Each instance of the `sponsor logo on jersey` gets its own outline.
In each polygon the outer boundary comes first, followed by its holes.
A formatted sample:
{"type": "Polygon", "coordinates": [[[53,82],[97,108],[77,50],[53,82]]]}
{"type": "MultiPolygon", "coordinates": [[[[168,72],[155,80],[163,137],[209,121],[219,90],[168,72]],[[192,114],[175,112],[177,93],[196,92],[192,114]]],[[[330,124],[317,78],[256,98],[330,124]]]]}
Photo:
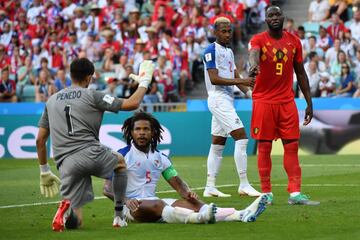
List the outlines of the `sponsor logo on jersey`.
{"type": "Polygon", "coordinates": [[[159,169],[161,166],[161,162],[158,160],[154,160],[154,166],[159,169]]]}
{"type": "Polygon", "coordinates": [[[258,134],[260,130],[258,129],[260,128],[255,127],[253,130],[253,132],[256,136],[258,134]]]}

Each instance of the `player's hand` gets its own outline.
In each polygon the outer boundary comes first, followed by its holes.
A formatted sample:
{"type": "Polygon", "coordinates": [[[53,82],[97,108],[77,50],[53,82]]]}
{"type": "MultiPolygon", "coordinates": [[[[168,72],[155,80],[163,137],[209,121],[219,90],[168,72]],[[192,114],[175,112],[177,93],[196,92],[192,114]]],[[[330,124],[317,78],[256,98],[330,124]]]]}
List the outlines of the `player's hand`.
{"type": "Polygon", "coordinates": [[[41,194],[45,196],[46,197],[54,197],[57,193],[58,195],[60,183],[60,179],[49,170],[49,171],[40,173],[40,188],[41,194]]]}
{"type": "Polygon", "coordinates": [[[147,88],[151,81],[154,70],[154,65],[151,60],[144,60],[140,65],[139,71],[139,75],[131,74],[130,73],[129,77],[139,83],[139,87],[143,87],[147,88]]]}
{"type": "Polygon", "coordinates": [[[245,78],[241,79],[239,84],[245,86],[253,88],[255,84],[255,77],[247,77],[249,78],[245,78]]]}
{"type": "Polygon", "coordinates": [[[260,73],[260,69],[259,66],[251,66],[249,70],[249,76],[251,77],[255,77],[260,73]]]}
{"type": "Polygon", "coordinates": [[[126,206],[133,212],[137,211],[141,203],[141,200],[134,199],[130,199],[126,201],[126,206]]]}
{"type": "Polygon", "coordinates": [[[190,191],[191,192],[188,192],[185,198],[187,200],[191,202],[193,201],[197,201],[199,199],[198,195],[194,192],[190,191]]]}
{"type": "Polygon", "coordinates": [[[307,106],[307,108],[305,110],[305,115],[303,124],[304,126],[308,125],[311,121],[313,117],[313,110],[311,106],[307,106]]]}

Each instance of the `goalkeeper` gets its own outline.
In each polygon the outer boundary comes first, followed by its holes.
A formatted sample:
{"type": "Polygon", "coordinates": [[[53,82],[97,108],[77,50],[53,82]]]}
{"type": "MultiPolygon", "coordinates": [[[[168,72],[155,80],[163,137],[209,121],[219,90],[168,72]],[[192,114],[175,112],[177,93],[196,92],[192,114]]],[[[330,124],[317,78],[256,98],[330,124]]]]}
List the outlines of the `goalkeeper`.
{"type": "MultiPolygon", "coordinates": [[[[187,185],[178,175],[167,156],[159,152],[156,148],[162,137],[162,129],[160,123],[153,117],[147,113],[140,112],[129,118],[124,122],[122,130],[128,146],[117,151],[124,157],[127,167],[128,183],[126,193],[127,200],[124,212],[127,220],[141,222],[156,222],[160,220],[169,223],[213,223],[216,221],[230,221],[253,222],[265,210],[266,196],[262,195],[246,208],[242,210],[237,210],[233,208],[216,208],[214,204],[206,204],[199,200],[197,194],[191,191],[187,185]],[[155,190],[158,182],[161,175],[181,197],[183,199],[159,199],[155,194],[155,190]]],[[[111,199],[114,198],[111,188],[111,180],[106,180],[104,186],[104,194],[111,199]]]]}
{"type": "Polygon", "coordinates": [[[115,213],[113,223],[113,227],[124,227],[128,224],[124,221],[123,208],[127,181],[126,166],[123,156],[111,150],[99,143],[99,131],[103,117],[104,111],[116,112],[123,110],[127,111],[137,109],[142,101],[152,77],[154,67],[151,61],[145,61],[140,65],[139,76],[135,75],[130,76],[139,82],[139,87],[130,98],[126,99],[115,98],[104,93],[87,89],[94,73],[94,64],[85,58],[73,60],[70,66],[70,71],[72,82],[71,86],[51,96],[47,102],[39,123],[39,131],[36,142],[38,157],[40,165],[40,185],[41,193],[47,197],[53,197],[60,191],[63,200],[61,201],[52,223],[53,231],[62,231],[66,228],[78,228],[82,223],[82,213],[81,209],[83,205],[93,200],[94,196],[92,187],[91,176],[106,178],[113,176],[112,188],[114,193],[115,213]],[[46,144],[50,134],[56,166],[59,171],[61,180],[52,173],[47,162],[47,149],[46,144]]]}

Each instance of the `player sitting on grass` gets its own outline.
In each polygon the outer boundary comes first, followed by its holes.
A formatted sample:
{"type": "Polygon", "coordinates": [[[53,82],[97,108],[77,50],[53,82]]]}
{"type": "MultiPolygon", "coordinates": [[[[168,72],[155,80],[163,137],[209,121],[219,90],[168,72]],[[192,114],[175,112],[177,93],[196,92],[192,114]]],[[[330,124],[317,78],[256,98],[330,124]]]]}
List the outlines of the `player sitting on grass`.
{"type": "MultiPolygon", "coordinates": [[[[243,210],[237,210],[233,208],[216,208],[214,204],[206,204],[199,200],[197,194],[191,190],[188,186],[179,176],[168,157],[160,152],[156,148],[162,137],[163,130],[157,119],[147,113],[140,112],[129,118],[125,121],[122,129],[128,145],[118,151],[124,156],[127,167],[128,183],[126,191],[126,206],[124,209],[124,214],[129,221],[146,222],[154,222],[163,221],[169,223],[213,223],[217,221],[232,221],[253,222],[265,209],[266,197],[263,195],[259,197],[249,206],[243,210]],[[178,192],[182,199],[161,199],[156,196],[155,191],[158,182],[161,174],[172,188],[178,192]]],[[[111,188],[111,180],[106,180],[104,186],[104,195],[113,200],[113,194],[111,188]]]]}

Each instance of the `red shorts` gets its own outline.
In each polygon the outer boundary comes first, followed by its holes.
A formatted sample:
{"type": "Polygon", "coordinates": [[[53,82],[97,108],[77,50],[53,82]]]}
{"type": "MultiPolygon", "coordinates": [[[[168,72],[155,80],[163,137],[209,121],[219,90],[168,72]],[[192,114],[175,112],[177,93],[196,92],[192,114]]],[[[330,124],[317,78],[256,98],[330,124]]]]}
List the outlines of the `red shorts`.
{"type": "Polygon", "coordinates": [[[253,102],[253,107],[251,125],[251,134],[252,138],[259,140],[272,140],[280,138],[281,139],[299,139],[300,135],[299,124],[299,118],[298,111],[294,100],[288,103],[280,104],[269,104],[265,103],[253,102]]]}

